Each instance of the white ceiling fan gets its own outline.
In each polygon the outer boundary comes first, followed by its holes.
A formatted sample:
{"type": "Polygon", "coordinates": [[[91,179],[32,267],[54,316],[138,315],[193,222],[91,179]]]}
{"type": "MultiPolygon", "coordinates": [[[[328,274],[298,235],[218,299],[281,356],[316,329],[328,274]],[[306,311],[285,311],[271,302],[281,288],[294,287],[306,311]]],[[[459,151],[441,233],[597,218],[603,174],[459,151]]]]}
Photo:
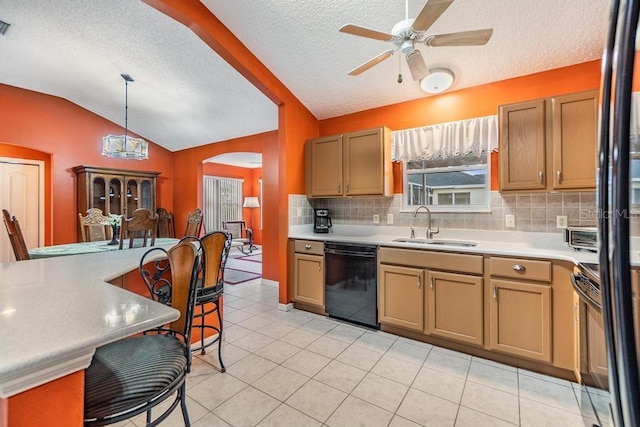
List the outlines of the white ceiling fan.
{"type": "MultiPolygon", "coordinates": [[[[347,75],[356,76],[389,58],[398,50],[405,54],[406,60],[414,80],[420,80],[427,76],[429,72],[420,51],[416,48],[416,44],[423,43],[427,46],[435,47],[485,45],[492,36],[493,29],[484,29],[433,35],[426,32],[433,24],[455,0],[428,0],[416,18],[411,20],[408,16],[408,0],[406,0],[405,19],[395,24],[390,33],[386,33],[353,24],[347,24],[340,28],[340,32],[382,41],[390,42],[394,45],[392,49],[386,51],[350,71],[347,75]]],[[[397,80],[401,83],[401,74],[397,80]]]]}

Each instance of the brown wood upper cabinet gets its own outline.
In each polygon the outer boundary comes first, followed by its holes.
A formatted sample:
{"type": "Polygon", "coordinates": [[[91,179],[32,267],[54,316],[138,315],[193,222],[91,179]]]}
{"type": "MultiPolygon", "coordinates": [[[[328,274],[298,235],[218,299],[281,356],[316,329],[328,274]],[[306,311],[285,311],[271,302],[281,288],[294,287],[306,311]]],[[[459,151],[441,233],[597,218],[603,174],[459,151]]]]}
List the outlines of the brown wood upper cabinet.
{"type": "Polygon", "coordinates": [[[500,190],[520,190],[545,189],[545,171],[546,167],[545,142],[545,100],[539,100],[501,106],[499,115],[500,125],[500,190]]]}
{"type": "Polygon", "coordinates": [[[597,133],[598,91],[590,91],[501,106],[499,110],[500,120],[500,191],[594,189],[595,184],[597,133]]]}
{"type": "Polygon", "coordinates": [[[391,159],[391,141],[390,130],[385,127],[330,136],[308,140],[305,145],[305,176],[307,197],[333,197],[367,195],[392,196],[393,192],[393,179],[391,159]]]}
{"type": "Polygon", "coordinates": [[[83,166],[79,166],[72,168],[78,177],[77,181],[78,193],[78,210],[83,213],[90,208],[100,208],[105,215],[112,214],[124,215],[129,218],[135,209],[146,208],[155,214],[156,208],[156,180],[160,172],[152,172],[83,166]]]}
{"type": "Polygon", "coordinates": [[[553,189],[564,189],[596,188],[596,164],[598,105],[598,91],[592,91],[562,96],[552,98],[553,148],[553,189]]]}

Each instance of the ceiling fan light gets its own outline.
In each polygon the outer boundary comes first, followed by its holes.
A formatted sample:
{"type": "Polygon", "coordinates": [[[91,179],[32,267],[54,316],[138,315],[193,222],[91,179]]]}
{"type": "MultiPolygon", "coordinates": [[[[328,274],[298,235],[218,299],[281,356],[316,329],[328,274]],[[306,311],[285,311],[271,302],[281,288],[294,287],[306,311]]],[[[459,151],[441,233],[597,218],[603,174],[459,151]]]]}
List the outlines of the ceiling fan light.
{"type": "Polygon", "coordinates": [[[450,70],[442,68],[430,70],[429,74],[421,80],[420,87],[425,92],[435,94],[440,93],[450,88],[454,81],[454,74],[450,70]]]}

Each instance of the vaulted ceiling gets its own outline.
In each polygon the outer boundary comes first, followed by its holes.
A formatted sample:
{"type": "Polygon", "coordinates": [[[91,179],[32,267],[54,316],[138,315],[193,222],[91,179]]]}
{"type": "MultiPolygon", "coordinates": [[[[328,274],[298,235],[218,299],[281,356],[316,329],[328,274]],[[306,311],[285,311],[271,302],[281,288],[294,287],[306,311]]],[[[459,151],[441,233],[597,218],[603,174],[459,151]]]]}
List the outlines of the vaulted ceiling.
{"type": "MultiPolygon", "coordinates": [[[[0,83],[62,97],[120,125],[124,125],[124,82],[119,74],[128,73],[136,80],[129,87],[129,129],[172,151],[277,129],[277,107],[189,30],[141,1],[123,0],[19,0],[0,0],[0,20],[12,24],[0,40],[0,83]]],[[[388,33],[396,22],[403,20],[407,3],[410,17],[416,17],[426,0],[268,0],[201,0],[207,7],[277,76],[319,120],[427,96],[411,78],[408,67],[399,53],[358,76],[348,76],[347,72],[393,46],[388,43],[342,33],[337,30],[348,22],[388,33]],[[396,82],[399,72],[404,76],[402,85],[396,82]]],[[[484,46],[460,47],[419,47],[428,68],[448,68],[456,75],[453,90],[597,59],[602,53],[610,0],[456,0],[428,31],[437,34],[493,27],[493,38],[484,46]]]]}

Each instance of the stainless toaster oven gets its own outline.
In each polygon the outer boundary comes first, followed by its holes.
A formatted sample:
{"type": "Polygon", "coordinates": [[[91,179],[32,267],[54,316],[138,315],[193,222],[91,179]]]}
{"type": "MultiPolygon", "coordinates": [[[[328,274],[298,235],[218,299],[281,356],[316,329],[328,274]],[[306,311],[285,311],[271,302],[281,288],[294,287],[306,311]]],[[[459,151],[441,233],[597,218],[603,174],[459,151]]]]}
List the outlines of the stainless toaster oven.
{"type": "Polygon", "coordinates": [[[582,249],[596,252],[598,248],[597,227],[591,227],[571,226],[565,229],[565,240],[569,246],[575,249],[582,249]]]}

